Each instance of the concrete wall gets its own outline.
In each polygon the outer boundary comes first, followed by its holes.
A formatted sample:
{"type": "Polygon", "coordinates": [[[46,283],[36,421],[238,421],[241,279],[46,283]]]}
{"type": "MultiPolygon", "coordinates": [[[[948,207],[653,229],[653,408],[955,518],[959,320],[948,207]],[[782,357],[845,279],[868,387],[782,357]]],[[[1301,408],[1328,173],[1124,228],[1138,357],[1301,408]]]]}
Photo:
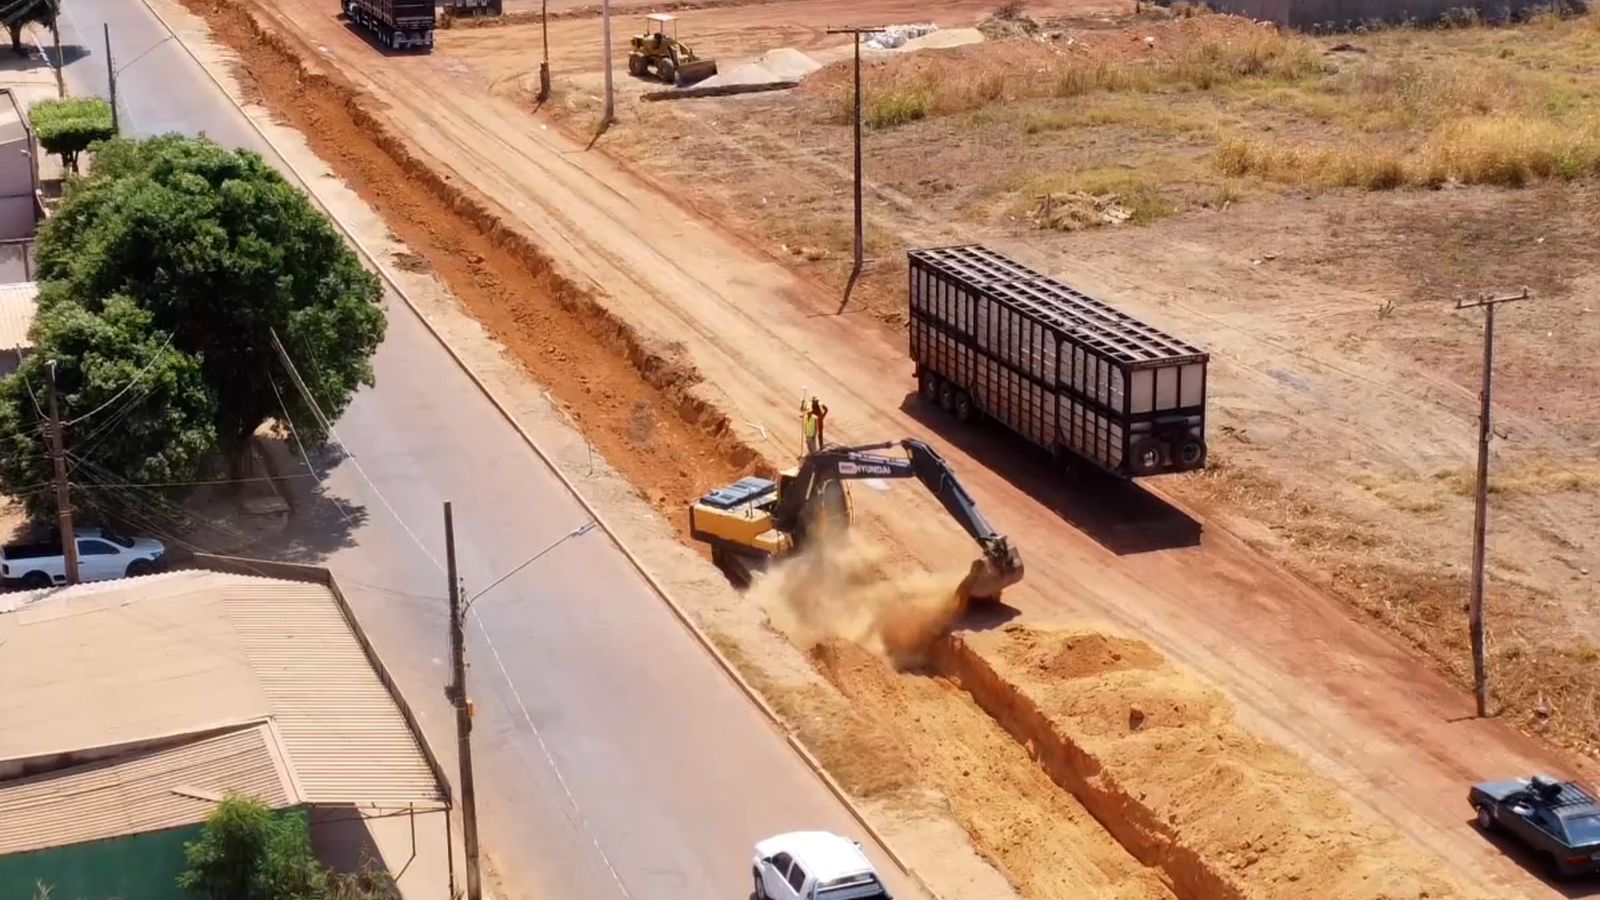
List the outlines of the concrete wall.
{"type": "Polygon", "coordinates": [[[313,847],[319,860],[326,866],[339,872],[356,873],[371,865],[392,875],[404,900],[433,900],[450,896],[452,872],[450,859],[451,841],[447,811],[436,809],[411,813],[395,809],[373,810],[340,805],[316,805],[310,808],[310,822],[313,847]]]}
{"type": "Polygon", "coordinates": [[[1484,19],[1492,21],[1505,20],[1522,14],[1530,9],[1552,5],[1549,0],[1417,0],[1209,0],[1209,5],[1218,11],[1232,13],[1308,31],[1340,31],[1371,23],[1434,22],[1453,10],[1473,9],[1484,19]]]}

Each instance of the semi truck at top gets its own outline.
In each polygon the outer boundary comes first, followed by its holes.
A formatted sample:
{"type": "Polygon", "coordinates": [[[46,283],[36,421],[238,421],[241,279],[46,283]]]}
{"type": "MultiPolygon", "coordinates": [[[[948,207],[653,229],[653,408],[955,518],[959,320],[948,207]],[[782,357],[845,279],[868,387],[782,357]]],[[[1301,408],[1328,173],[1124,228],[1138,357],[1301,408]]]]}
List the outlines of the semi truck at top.
{"type": "Polygon", "coordinates": [[[434,33],[436,25],[435,0],[341,0],[343,13],[350,22],[373,33],[381,45],[395,50],[431,50],[434,45],[434,33]]]}
{"type": "Polygon", "coordinates": [[[1079,459],[1124,479],[1202,469],[1206,463],[1205,420],[1207,353],[986,247],[964,245],[909,250],[910,348],[922,397],[964,421],[990,418],[1066,463],[1079,459]]]}

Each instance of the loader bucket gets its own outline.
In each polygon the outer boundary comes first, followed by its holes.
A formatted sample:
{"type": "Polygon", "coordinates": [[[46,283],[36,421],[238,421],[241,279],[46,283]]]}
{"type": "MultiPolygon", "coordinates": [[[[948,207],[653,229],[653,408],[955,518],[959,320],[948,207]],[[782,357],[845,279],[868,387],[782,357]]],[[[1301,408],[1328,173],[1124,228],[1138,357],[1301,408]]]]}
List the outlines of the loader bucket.
{"type": "Polygon", "coordinates": [[[708,59],[684,63],[676,72],[676,86],[685,87],[695,84],[717,74],[718,69],[715,60],[708,59]]]}

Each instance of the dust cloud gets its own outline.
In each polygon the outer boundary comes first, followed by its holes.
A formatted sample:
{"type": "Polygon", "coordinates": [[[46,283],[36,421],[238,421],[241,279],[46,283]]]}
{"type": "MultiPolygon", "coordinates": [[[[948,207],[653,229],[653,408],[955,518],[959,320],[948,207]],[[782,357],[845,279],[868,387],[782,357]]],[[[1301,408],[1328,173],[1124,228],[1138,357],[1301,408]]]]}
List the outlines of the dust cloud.
{"type": "Polygon", "coordinates": [[[956,590],[968,571],[965,567],[946,572],[891,572],[886,551],[868,537],[848,528],[814,541],[805,550],[777,563],[757,577],[748,594],[763,606],[771,622],[799,646],[808,648],[829,640],[844,639],[882,656],[901,668],[923,665],[933,644],[948,632],[963,610],[956,590]]]}

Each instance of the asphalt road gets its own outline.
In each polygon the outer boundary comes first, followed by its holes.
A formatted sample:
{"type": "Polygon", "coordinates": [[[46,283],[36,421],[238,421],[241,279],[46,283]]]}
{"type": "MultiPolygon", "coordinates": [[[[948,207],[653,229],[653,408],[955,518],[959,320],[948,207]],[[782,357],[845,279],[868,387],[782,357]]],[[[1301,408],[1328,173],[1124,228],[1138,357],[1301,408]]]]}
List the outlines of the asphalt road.
{"type": "MultiPolygon", "coordinates": [[[[595,531],[568,541],[479,600],[469,635],[472,689],[478,708],[475,748],[482,836],[513,896],[548,898],[735,898],[749,894],[749,848],[756,839],[791,828],[823,828],[865,839],[848,814],[693,640],[602,533],[595,531]]],[[[323,560],[338,576],[364,625],[422,717],[434,747],[454,772],[454,739],[441,691],[446,653],[441,503],[455,503],[460,569],[469,589],[486,585],[587,520],[581,509],[397,297],[388,297],[390,332],[375,361],[378,388],[363,391],[336,427],[351,455],[333,462],[312,520],[288,554],[298,561],[323,560]]],[[[105,57],[98,51],[102,21],[111,23],[124,130],[140,136],[176,130],[255,150],[283,167],[221,92],[137,0],[73,0],[62,13],[69,89],[76,94],[105,94],[105,57]]],[[[891,875],[896,897],[920,895],[891,875]]],[[[876,848],[868,847],[887,876],[890,868],[876,848]]]]}

